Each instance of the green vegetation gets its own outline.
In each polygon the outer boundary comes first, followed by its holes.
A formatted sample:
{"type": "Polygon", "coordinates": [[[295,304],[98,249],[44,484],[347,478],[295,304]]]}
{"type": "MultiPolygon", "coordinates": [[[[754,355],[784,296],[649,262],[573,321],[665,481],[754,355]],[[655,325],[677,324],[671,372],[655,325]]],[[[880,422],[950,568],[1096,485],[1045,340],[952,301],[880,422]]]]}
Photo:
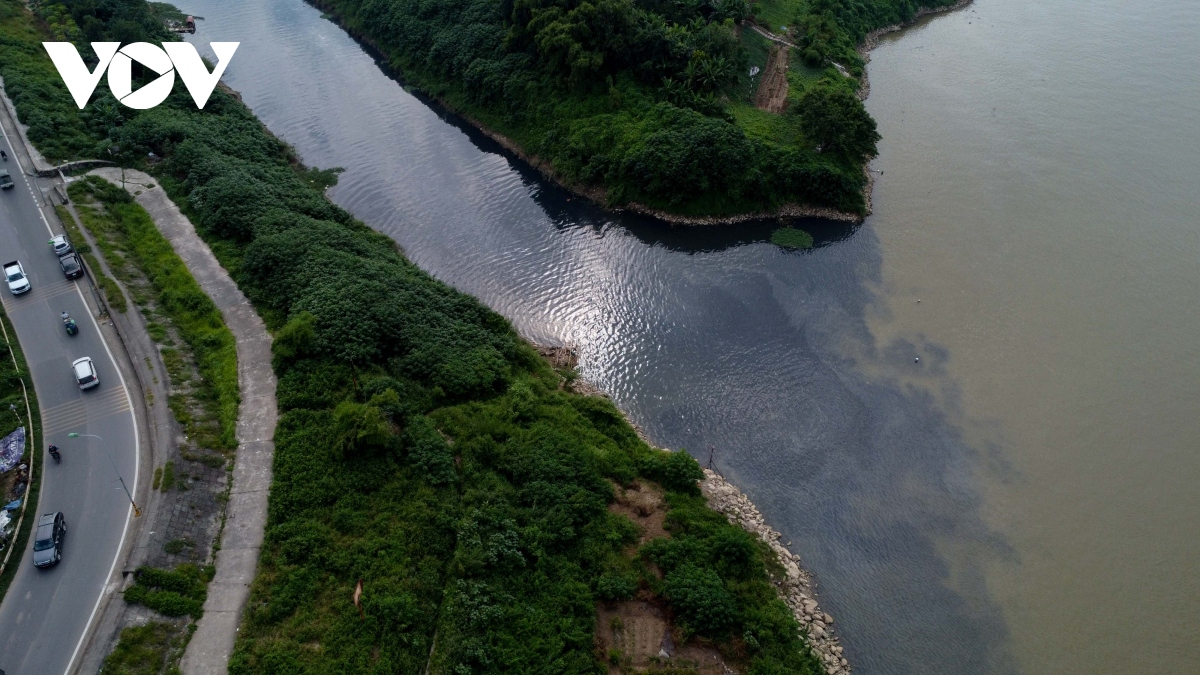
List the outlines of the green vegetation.
{"type": "Polygon", "coordinates": [[[891,25],[907,23],[912,20],[921,8],[949,7],[959,0],[808,0],[802,3],[797,0],[766,0],[765,4],[776,6],[792,5],[796,7],[795,22],[803,51],[802,56],[810,65],[819,65],[830,62],[838,62],[846,66],[853,75],[860,76],[863,71],[864,63],[856,47],[871,31],[891,25]]]}
{"type": "MultiPolygon", "coordinates": [[[[685,215],[727,214],[768,208],[791,202],[819,204],[859,213],[864,209],[862,164],[875,147],[817,151],[818,142],[795,133],[796,119],[784,124],[787,132],[777,135],[750,134],[733,109],[748,104],[753,92],[747,75],[750,64],[765,66],[765,41],[740,28],[751,12],[744,0],[703,3],[670,3],[659,0],[565,0],[451,0],[434,4],[413,0],[313,0],[317,5],[384,52],[392,69],[451,108],[512,139],[526,153],[547,162],[566,184],[603,187],[609,204],[637,203],[685,215]]],[[[857,87],[831,69],[813,87],[857,87]]]]}
{"type": "Polygon", "coordinates": [[[840,74],[832,65],[840,62],[857,78],[864,63],[854,48],[870,30],[910,19],[921,6],[946,6],[954,0],[766,0],[749,5],[743,0],[671,3],[660,0],[452,0],[432,4],[421,0],[310,0],[386,54],[389,65],[412,83],[457,111],[514,141],[527,154],[546,162],[565,184],[603,187],[610,205],[637,203],[684,215],[730,214],[801,202],[861,213],[865,209],[863,163],[875,153],[876,127],[855,95],[859,82],[840,74]],[[803,67],[789,74],[788,111],[779,123],[752,127],[742,109],[749,107],[756,84],[747,76],[750,66],[765,67],[769,42],[744,25],[755,20],[796,42],[803,67]]]}
{"type": "Polygon", "coordinates": [[[197,619],[203,614],[202,609],[206,594],[207,583],[213,578],[214,570],[211,566],[199,567],[184,563],[172,571],[162,570],[150,567],[141,567],[135,573],[136,582],[124,592],[124,599],[131,604],[141,604],[169,617],[190,616],[197,619]]]}
{"type": "Polygon", "coordinates": [[[99,285],[103,294],[105,303],[108,307],[124,314],[128,308],[126,299],[116,282],[105,274],[86,239],[82,236],[68,208],[60,204],[55,204],[54,208],[65,228],[74,248],[83,258],[86,263],[89,274],[99,285]]]}
{"type": "Polygon", "coordinates": [[[166,492],[174,487],[176,480],[175,469],[173,460],[168,460],[162,468],[161,485],[161,491],[166,492]]]}
{"type": "Polygon", "coordinates": [[[100,675],[178,675],[181,671],[174,664],[180,659],[190,635],[187,630],[173,624],[161,622],[152,622],[142,626],[126,628],[120,633],[120,640],[116,648],[105,660],[100,671],[100,675]]]}
{"type": "MultiPolygon", "coordinates": [[[[26,562],[24,553],[35,522],[41,486],[40,473],[44,467],[42,449],[43,438],[40,421],[40,409],[29,370],[14,327],[6,314],[0,309],[0,320],[3,324],[0,339],[7,337],[6,343],[0,347],[0,437],[6,436],[20,426],[26,426],[26,450],[23,462],[29,465],[31,481],[26,504],[26,518],[22,521],[20,529],[12,532],[9,545],[0,550],[0,560],[11,551],[11,555],[0,576],[0,600],[4,597],[20,565],[26,562]],[[16,406],[16,413],[11,412],[10,406],[16,406]],[[26,406],[26,393],[28,397],[28,413],[26,406]],[[29,417],[36,422],[30,423],[29,417]]],[[[7,497],[16,480],[17,469],[13,469],[0,477],[0,497],[7,497]]],[[[19,518],[20,510],[12,512],[13,519],[19,518]]]]}
{"type": "Polygon", "coordinates": [[[195,546],[194,542],[186,538],[184,539],[175,539],[164,544],[164,549],[167,553],[174,554],[180,553],[186,548],[190,548],[195,546]]]}
{"type": "MultiPolygon", "coordinates": [[[[127,258],[150,282],[156,304],[187,344],[201,375],[201,397],[212,401],[219,427],[218,437],[197,440],[204,446],[229,450],[236,447],[236,423],[240,398],[237,375],[237,361],[235,341],[216,306],[200,287],[170,244],[157,229],[149,215],[125,190],[96,176],[89,176],[70,185],[69,192],[85,225],[95,238],[113,269],[118,269],[127,258]],[[98,207],[89,206],[88,202],[98,202],[98,207]]],[[[172,395],[171,408],[177,419],[192,436],[200,436],[205,429],[184,405],[172,395]]],[[[185,377],[179,372],[168,372],[177,388],[185,377]]],[[[164,362],[169,357],[164,349],[164,362]]]]}
{"type": "MultiPolygon", "coordinates": [[[[714,647],[743,673],[818,673],[821,667],[801,640],[798,626],[767,580],[778,564],[765,546],[706,507],[694,482],[703,474],[691,456],[648,447],[608,400],[573,394],[564,387],[571,374],[555,372],[499,315],[424,273],[401,255],[394,244],[324,198],[318,181],[236,100],[218,89],[202,112],[180,87],[168,102],[147,112],[118,107],[108,126],[96,127],[88,113],[62,109],[49,122],[100,144],[116,141],[133,158],[152,152],[166,159],[152,169],[276,333],[273,348],[280,411],[267,535],[229,671],[236,674],[313,672],[546,673],[603,672],[594,647],[597,603],[639,598],[664,605],[685,637],[714,647]],[[638,526],[612,509],[615,485],[652,482],[665,490],[670,535],[639,544],[638,526]],[[360,610],[351,600],[359,579],[365,585],[360,610]]],[[[0,71],[27,92],[41,86],[44,96],[26,96],[24,106],[69,97],[56,77],[43,79],[34,34],[19,28],[31,22],[16,0],[0,0],[0,71]]],[[[143,568],[125,598],[173,616],[197,616],[211,570],[182,566],[171,572],[143,568]]],[[[67,15],[94,40],[142,27],[138,39],[167,40],[138,19],[119,23],[109,18],[147,6],[134,0],[55,2],[68,33],[67,15]]],[[[701,129],[719,144],[736,128],[718,118],[661,101],[647,127],[672,119],[701,129]]],[[[565,49],[559,69],[566,88],[588,80],[602,57],[565,49]]],[[[714,21],[671,33],[673,40],[726,39],[726,24],[714,21]]],[[[671,151],[675,130],[667,129],[649,145],[671,151]]],[[[464,31],[488,31],[463,16],[456,19],[464,31]]],[[[161,490],[175,479],[169,463],[161,475],[161,490]]],[[[532,33],[521,38],[548,45],[549,37],[532,33]]]]}
{"type": "Polygon", "coordinates": [[[796,228],[788,227],[776,229],[771,236],[771,242],[784,248],[795,249],[807,249],[813,247],[813,238],[808,232],[796,228]]]}

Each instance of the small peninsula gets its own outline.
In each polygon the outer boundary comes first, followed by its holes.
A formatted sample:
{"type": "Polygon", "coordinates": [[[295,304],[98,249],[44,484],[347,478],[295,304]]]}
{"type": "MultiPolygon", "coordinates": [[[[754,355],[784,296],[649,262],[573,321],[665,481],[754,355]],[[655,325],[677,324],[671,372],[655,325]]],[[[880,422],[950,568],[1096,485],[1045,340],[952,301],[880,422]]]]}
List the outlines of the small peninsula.
{"type": "Polygon", "coordinates": [[[924,11],[951,6],[955,0],[728,0],[673,2],[658,0],[451,0],[435,3],[412,0],[308,0],[376,51],[396,74],[476,126],[559,183],[607,207],[635,210],[677,223],[714,223],[777,215],[817,215],[855,220],[868,213],[866,161],[876,153],[877,127],[861,104],[864,59],[856,49],[873,30],[910,21],[924,11]]]}

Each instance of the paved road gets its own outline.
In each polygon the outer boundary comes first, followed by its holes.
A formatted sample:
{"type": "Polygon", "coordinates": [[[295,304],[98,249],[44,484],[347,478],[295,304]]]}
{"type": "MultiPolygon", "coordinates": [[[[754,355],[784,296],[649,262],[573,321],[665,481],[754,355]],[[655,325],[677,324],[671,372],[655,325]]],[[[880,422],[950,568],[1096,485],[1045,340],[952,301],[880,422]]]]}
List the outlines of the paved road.
{"type": "MultiPolygon", "coordinates": [[[[61,674],[69,670],[110,576],[132,515],[130,504],[117,479],[114,463],[132,490],[136,484],[138,441],[131,401],[118,367],[80,293],[87,287],[65,279],[47,242],[51,234],[34,200],[31,179],[23,176],[6,138],[0,144],[10,155],[0,166],[12,173],[17,186],[0,192],[0,262],[19,258],[30,278],[32,290],[16,297],[0,284],[0,298],[14,325],[32,373],[41,408],[46,442],[62,448],[62,463],[56,465],[47,455],[38,512],[63,511],[68,525],[62,563],[46,571],[33,567],[31,547],[19,553],[25,557],[0,609],[0,667],[10,675],[61,674]],[[87,355],[94,359],[101,382],[99,386],[82,393],[73,380],[70,365],[75,358],[87,355]],[[58,316],[64,310],[77,320],[81,331],[74,337],[67,336],[58,316]],[[69,431],[102,436],[112,456],[111,462],[99,440],[87,438],[68,439],[69,431]]],[[[30,448],[26,451],[45,452],[44,448],[30,448]]]]}

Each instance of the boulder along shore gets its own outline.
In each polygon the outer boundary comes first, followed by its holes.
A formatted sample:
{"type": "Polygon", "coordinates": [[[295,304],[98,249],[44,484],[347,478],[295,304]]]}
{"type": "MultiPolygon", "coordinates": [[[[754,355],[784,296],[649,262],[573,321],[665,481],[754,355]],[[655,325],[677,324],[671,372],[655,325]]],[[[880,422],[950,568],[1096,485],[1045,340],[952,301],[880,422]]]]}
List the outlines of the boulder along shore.
{"type": "Polygon", "coordinates": [[[807,641],[813,651],[822,661],[828,675],[848,675],[851,669],[839,639],[833,632],[834,617],[821,609],[816,598],[812,576],[800,566],[800,556],[790,551],[779,541],[783,535],[766,524],[763,516],[746,495],[715,471],[705,468],[705,478],[700,483],[700,488],[710,507],[726,516],[732,524],[736,524],[765,542],[777,556],[785,571],[785,578],[773,580],[780,596],[791,609],[794,616],[806,632],[807,641]]]}

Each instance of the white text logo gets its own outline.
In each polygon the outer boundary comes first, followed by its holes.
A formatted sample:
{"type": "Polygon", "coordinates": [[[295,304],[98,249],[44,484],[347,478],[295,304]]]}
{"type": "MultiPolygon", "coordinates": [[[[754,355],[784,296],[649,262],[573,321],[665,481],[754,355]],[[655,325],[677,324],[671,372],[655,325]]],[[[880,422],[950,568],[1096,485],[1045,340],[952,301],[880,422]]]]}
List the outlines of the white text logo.
{"type": "Polygon", "coordinates": [[[236,42],[214,42],[209,44],[219,60],[214,70],[209,74],[194,46],[184,42],[167,42],[160,47],[146,42],[136,42],[121,47],[119,42],[96,42],[90,43],[99,60],[95,70],[90,72],[73,44],[68,42],[43,42],[45,47],[78,107],[84,109],[106,69],[110,91],[123,104],[134,109],[149,109],[163,102],[171,92],[177,71],[198,107],[203,108],[240,43],[236,42]],[[132,64],[135,60],[151,71],[158,73],[160,77],[132,92],[132,64]]]}

